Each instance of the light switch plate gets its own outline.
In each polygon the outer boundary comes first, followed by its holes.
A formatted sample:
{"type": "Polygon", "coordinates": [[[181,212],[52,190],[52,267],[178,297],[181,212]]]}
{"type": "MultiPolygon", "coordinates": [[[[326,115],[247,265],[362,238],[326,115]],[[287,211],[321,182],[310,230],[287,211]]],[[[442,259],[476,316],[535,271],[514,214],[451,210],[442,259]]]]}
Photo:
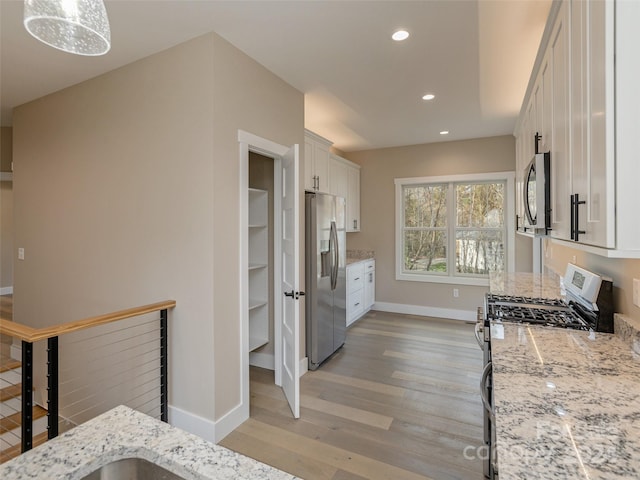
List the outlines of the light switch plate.
{"type": "Polygon", "coordinates": [[[633,281],[633,304],[638,307],[640,307],[640,280],[634,278],[633,281]]]}
{"type": "Polygon", "coordinates": [[[20,247],[19,249],[18,247],[18,259],[20,260],[24,260],[25,254],[24,248],[20,247]]]}

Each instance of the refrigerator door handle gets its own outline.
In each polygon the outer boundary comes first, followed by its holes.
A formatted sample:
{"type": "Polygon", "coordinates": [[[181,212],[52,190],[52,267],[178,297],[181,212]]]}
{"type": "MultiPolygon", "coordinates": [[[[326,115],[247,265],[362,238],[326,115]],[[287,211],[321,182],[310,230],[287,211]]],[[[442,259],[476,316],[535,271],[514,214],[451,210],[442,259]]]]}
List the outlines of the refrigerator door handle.
{"type": "Polygon", "coordinates": [[[331,290],[335,290],[337,285],[338,263],[339,258],[337,230],[336,226],[335,221],[331,221],[330,240],[330,250],[333,254],[332,262],[331,277],[331,290]]]}

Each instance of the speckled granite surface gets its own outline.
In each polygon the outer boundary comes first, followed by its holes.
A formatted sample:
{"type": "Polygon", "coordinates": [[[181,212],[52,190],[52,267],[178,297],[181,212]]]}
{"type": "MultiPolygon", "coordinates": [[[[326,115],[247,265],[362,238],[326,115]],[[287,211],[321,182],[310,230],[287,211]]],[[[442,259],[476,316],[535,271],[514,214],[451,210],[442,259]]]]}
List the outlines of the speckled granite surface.
{"type": "Polygon", "coordinates": [[[527,273],[490,273],[490,292],[497,294],[523,296],[539,298],[560,298],[564,295],[560,287],[559,277],[551,275],[547,275],[527,273]]]}
{"type": "MultiPolygon", "coordinates": [[[[492,328],[492,358],[499,472],[501,480],[532,479],[640,479],[640,355],[629,345],[639,336],[632,326],[619,329],[617,335],[513,324],[495,324],[492,328]]],[[[618,315],[617,322],[624,322],[624,318],[618,315]]]]}
{"type": "Polygon", "coordinates": [[[346,264],[348,265],[362,261],[372,259],[375,257],[375,252],[371,250],[353,250],[347,249],[346,254],[346,264]]]}
{"type": "Polygon", "coordinates": [[[0,479],[5,480],[30,479],[80,479],[106,463],[116,460],[133,457],[144,458],[188,479],[244,479],[289,480],[295,477],[257,461],[236,453],[125,407],[120,406],[0,466],[0,479]]]}

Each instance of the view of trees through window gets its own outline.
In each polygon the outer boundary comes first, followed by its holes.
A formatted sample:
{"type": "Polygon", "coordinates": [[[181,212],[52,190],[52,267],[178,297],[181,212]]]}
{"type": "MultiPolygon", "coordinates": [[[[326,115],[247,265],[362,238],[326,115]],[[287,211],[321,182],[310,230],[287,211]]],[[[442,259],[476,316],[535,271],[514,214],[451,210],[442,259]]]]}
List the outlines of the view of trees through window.
{"type": "Polygon", "coordinates": [[[505,267],[505,226],[504,222],[505,182],[479,182],[477,183],[458,183],[411,185],[403,185],[403,209],[404,215],[403,238],[403,249],[404,257],[403,268],[404,272],[421,273],[450,274],[449,269],[454,268],[454,274],[471,275],[486,275],[491,271],[503,271],[505,267]]]}

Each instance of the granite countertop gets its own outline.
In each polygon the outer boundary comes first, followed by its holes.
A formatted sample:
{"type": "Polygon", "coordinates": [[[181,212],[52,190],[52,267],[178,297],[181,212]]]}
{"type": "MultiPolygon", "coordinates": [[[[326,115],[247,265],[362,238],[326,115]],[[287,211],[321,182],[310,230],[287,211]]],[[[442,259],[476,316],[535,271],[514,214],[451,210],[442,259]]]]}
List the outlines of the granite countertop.
{"type": "Polygon", "coordinates": [[[530,479],[621,479],[640,478],[640,340],[637,323],[616,314],[616,335],[537,326],[494,323],[491,330],[494,396],[499,474],[501,480],[530,479]]]}
{"type": "Polygon", "coordinates": [[[557,275],[547,274],[549,275],[526,273],[510,273],[492,272],[490,275],[490,292],[494,294],[499,294],[540,298],[560,298],[564,297],[564,293],[560,286],[560,280],[557,275]]]}
{"type": "Polygon", "coordinates": [[[346,252],[346,265],[349,265],[363,261],[375,259],[375,252],[371,250],[349,250],[349,248],[346,252]]]}
{"type": "Polygon", "coordinates": [[[296,477],[217,445],[123,406],[119,406],[4,464],[0,465],[0,479],[11,480],[32,478],[61,479],[72,480],[81,478],[105,464],[119,459],[135,457],[147,460],[188,479],[240,479],[290,480],[296,477]]]}

